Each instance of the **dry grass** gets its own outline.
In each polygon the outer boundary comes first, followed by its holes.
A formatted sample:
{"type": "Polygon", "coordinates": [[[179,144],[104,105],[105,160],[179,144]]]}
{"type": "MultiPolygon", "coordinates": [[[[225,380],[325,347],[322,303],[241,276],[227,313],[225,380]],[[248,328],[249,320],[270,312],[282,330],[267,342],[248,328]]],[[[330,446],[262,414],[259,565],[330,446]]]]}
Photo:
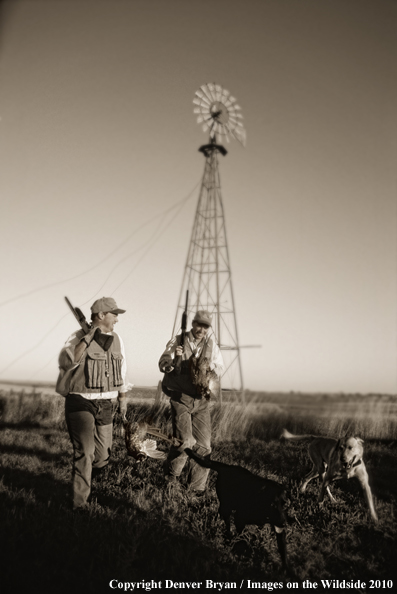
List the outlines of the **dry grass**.
{"type": "MultiPolygon", "coordinates": [[[[284,483],[288,499],[286,507],[290,520],[287,537],[293,573],[287,576],[282,575],[274,537],[268,528],[249,527],[229,544],[217,513],[218,504],[214,488],[215,475],[211,473],[206,497],[195,504],[183,489],[164,487],[161,462],[149,459],[138,465],[126,455],[120,421],[116,416],[112,462],[101,481],[93,483],[93,502],[87,515],[74,516],[68,506],[72,450],[65,427],[62,396],[26,392],[0,392],[0,437],[2,478],[0,482],[0,507],[3,547],[2,592],[21,592],[38,583],[42,592],[109,593],[109,579],[124,581],[154,580],[201,581],[208,579],[231,582],[249,579],[263,583],[294,581],[302,585],[303,580],[340,579],[352,580],[395,579],[395,517],[397,470],[396,424],[395,417],[397,398],[382,396],[344,396],[246,393],[238,396],[226,395],[223,405],[215,404],[211,410],[213,429],[213,457],[226,463],[239,464],[258,474],[284,483]],[[341,482],[332,489],[339,503],[332,505],[327,501],[320,510],[316,502],[318,487],[314,483],[303,497],[299,492],[299,482],[310,467],[305,443],[280,443],[278,438],[283,426],[296,433],[311,433],[338,436],[347,431],[366,438],[366,458],[380,521],[376,527],[369,521],[361,490],[354,480],[341,482]]],[[[168,400],[163,398],[156,402],[156,390],[134,388],[129,395],[129,418],[137,420],[151,416],[152,423],[168,434],[171,430],[168,400]]],[[[159,442],[159,449],[166,449],[166,444],[159,442]]]]}

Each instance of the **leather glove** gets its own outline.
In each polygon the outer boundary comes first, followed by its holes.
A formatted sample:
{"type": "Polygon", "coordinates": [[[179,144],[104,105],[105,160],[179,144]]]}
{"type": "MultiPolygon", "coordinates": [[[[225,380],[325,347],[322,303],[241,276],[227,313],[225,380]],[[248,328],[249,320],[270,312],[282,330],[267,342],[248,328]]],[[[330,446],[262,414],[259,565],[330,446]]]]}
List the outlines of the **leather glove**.
{"type": "Polygon", "coordinates": [[[119,406],[118,407],[118,411],[121,416],[124,419],[122,420],[126,420],[127,406],[127,398],[125,395],[123,398],[119,398],[118,396],[118,402],[119,406]]]}

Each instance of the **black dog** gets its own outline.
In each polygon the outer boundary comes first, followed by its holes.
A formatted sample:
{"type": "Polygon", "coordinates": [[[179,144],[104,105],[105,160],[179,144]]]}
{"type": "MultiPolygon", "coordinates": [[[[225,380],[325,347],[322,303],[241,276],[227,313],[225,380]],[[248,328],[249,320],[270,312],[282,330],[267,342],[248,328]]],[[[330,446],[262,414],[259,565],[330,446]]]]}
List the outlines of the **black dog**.
{"type": "Polygon", "coordinates": [[[287,564],[285,526],[286,521],[283,509],[283,505],[285,498],[283,486],[276,482],[253,474],[248,470],[236,465],[229,465],[199,456],[188,447],[184,451],[201,466],[215,470],[218,474],[216,485],[216,492],[220,503],[219,514],[225,523],[228,536],[231,536],[230,523],[231,515],[235,510],[234,522],[238,533],[242,532],[246,525],[252,524],[260,526],[269,523],[276,532],[277,543],[284,570],[287,564]]]}

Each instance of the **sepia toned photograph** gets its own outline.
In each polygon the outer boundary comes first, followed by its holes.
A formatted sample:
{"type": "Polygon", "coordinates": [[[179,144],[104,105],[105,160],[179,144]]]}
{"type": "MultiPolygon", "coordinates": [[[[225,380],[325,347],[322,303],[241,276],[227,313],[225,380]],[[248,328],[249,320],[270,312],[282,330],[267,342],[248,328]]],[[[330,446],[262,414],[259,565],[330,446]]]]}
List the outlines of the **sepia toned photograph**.
{"type": "Polygon", "coordinates": [[[2,338],[0,342],[0,444],[1,592],[17,594],[35,589],[44,594],[141,592],[236,591],[396,592],[397,412],[397,1],[391,0],[0,0],[0,231],[2,338]]]}

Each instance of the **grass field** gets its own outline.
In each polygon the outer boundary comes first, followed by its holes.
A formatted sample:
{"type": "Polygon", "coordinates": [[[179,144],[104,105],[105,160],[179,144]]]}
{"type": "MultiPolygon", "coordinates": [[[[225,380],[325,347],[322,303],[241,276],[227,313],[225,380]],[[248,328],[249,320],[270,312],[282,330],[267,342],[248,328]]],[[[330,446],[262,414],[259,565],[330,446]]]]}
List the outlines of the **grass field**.
{"type": "MultiPolygon", "coordinates": [[[[115,417],[113,459],[100,481],[93,483],[91,508],[86,514],[73,514],[69,508],[72,451],[65,425],[62,396],[5,390],[0,393],[0,460],[2,475],[0,486],[1,542],[1,592],[25,592],[37,587],[42,593],[123,592],[125,582],[141,591],[192,590],[191,582],[201,582],[211,592],[236,587],[241,593],[260,588],[265,591],[295,589],[302,590],[305,580],[318,584],[316,591],[343,591],[341,579],[357,585],[349,591],[370,592],[384,591],[397,592],[397,562],[395,509],[397,477],[397,397],[377,395],[318,395],[246,393],[238,398],[226,394],[221,405],[215,404],[212,409],[213,437],[213,458],[232,464],[239,464],[262,476],[271,478],[285,485],[288,498],[286,508],[289,518],[287,541],[292,572],[286,576],[282,574],[274,536],[268,528],[247,527],[241,536],[227,543],[217,511],[218,503],[214,488],[215,474],[210,474],[208,492],[203,500],[191,500],[183,488],[164,486],[161,461],[148,459],[138,464],[126,454],[120,421],[115,417]],[[304,443],[280,442],[278,438],[283,426],[295,433],[325,434],[337,437],[349,432],[365,439],[365,457],[379,518],[377,526],[370,521],[359,484],[354,479],[335,483],[332,490],[338,501],[333,505],[327,500],[321,508],[317,505],[318,484],[314,480],[304,495],[299,492],[299,481],[311,468],[304,443]]],[[[167,399],[154,403],[155,389],[134,388],[129,395],[129,418],[138,420],[151,413],[154,423],[168,433],[171,429],[167,399]]],[[[166,450],[166,443],[158,442],[158,448],[166,450]]]]}

